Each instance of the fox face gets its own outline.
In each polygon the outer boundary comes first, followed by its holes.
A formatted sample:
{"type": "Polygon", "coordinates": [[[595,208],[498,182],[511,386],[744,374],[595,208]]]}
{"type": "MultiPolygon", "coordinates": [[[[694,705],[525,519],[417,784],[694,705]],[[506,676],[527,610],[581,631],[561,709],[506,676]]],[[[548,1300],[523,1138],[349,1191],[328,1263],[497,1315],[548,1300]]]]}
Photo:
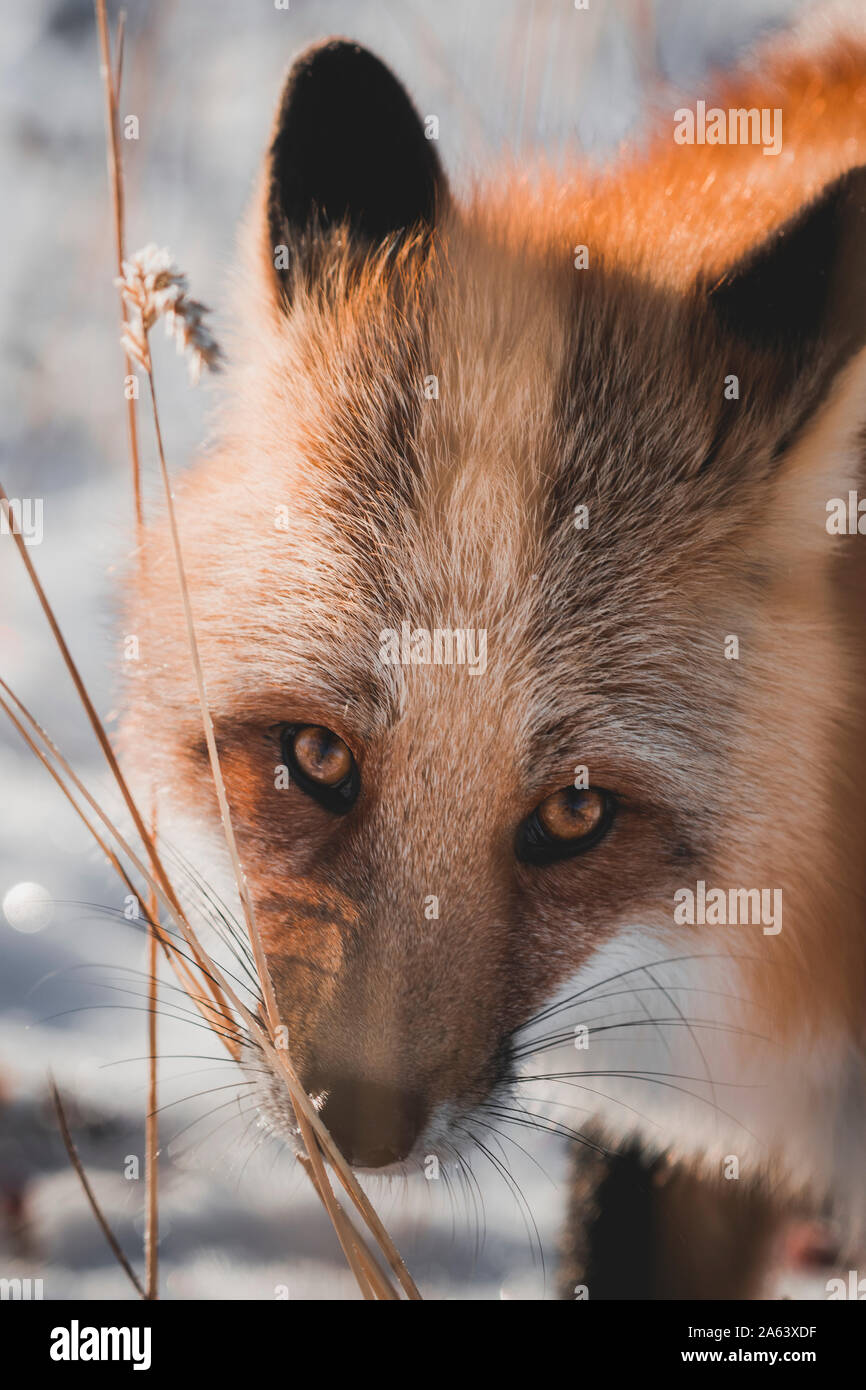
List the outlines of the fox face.
{"type": "MultiPolygon", "coordinates": [[[[696,933],[673,918],[677,890],[701,882],[781,891],[785,926],[773,937],[750,925],[720,944],[738,974],[737,992],[782,1039],[788,1026],[842,1025],[862,997],[862,963],[855,952],[827,952],[827,932],[857,897],[845,864],[854,793],[839,793],[856,669],[836,587],[842,554],[825,532],[825,500],[857,486],[862,406],[864,173],[825,163],[825,187],[770,188],[762,228],[750,201],[737,222],[735,166],[695,217],[691,241],[666,252],[700,172],[684,164],[671,199],[663,160],[654,192],[643,170],[563,190],[509,174],[462,204],[450,192],[433,142],[395,77],[357,45],[331,41],[302,56],[289,75],[245,238],[239,333],[216,445],[178,488],[177,509],[211,711],[239,845],[295,1066],[345,1155],[360,1167],[381,1168],[459,1139],[472,1115],[506,1095],[515,1077],[517,1035],[603,948],[636,931],[687,957],[696,933]],[[727,261],[716,224],[730,217],[727,261]]],[[[166,533],[159,521],[148,534],[146,571],[131,605],[144,659],[125,723],[126,755],[159,790],[161,827],[181,824],[218,846],[218,823],[166,533]]],[[[262,1110],[288,1130],[288,1104],[277,1081],[263,1087],[262,1110]]],[[[222,883],[219,848],[207,848],[210,882],[222,883]]]]}

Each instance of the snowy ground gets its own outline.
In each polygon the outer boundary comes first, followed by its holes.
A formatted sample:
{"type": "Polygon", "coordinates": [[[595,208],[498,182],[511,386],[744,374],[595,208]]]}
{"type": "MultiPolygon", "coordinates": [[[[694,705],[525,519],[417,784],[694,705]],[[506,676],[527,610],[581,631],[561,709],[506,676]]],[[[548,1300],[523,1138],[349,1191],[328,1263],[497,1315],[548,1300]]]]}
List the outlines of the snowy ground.
{"type": "MultiPolygon", "coordinates": [[[[139,117],[141,139],[125,143],[130,248],[153,239],[170,246],[219,321],[235,228],[249,191],[285,66],[296,49],[324,33],[345,32],[374,47],[398,71],[423,110],[440,115],[442,159],[457,186],[503,146],[525,156],[540,147],[557,159],[579,147],[600,160],[641,127],[648,70],[687,85],[792,10],[791,0],[660,0],[655,6],[655,46],[635,39],[636,3],[596,0],[583,12],[564,0],[293,0],[287,13],[265,0],[130,0],[122,113],[139,117]]],[[[111,714],[120,640],[113,621],[117,579],[130,547],[130,503],[114,327],[116,314],[96,43],[91,0],[30,0],[3,8],[0,176],[5,193],[5,247],[0,262],[0,418],[3,422],[1,477],[9,495],[44,498],[44,542],[31,552],[101,712],[111,714]]],[[[120,917],[117,887],[43,773],[0,726],[0,897],[21,880],[43,884],[54,902],[52,921],[37,933],[16,932],[0,916],[0,1072],[8,1099],[0,1109],[0,1180],[28,1179],[31,1210],[29,1245],[18,1253],[0,1228],[0,1275],[44,1278],[45,1296],[123,1297],[129,1291],[87,1209],[43,1106],[48,1068],[78,1105],[76,1132],[97,1192],[127,1251],[140,1250],[143,1183],[124,1176],[127,1157],[142,1154],[145,1019],[140,998],[144,940],[120,917]]],[[[231,1089],[196,1095],[233,1079],[208,1035],[180,1019],[163,1021],[165,1137],[161,1256],[165,1297],[271,1298],[284,1285],[292,1298],[353,1296],[354,1287],[329,1226],[293,1164],[261,1136],[231,1089]]],[[[417,1178],[406,1191],[372,1183],[369,1191],[428,1297],[550,1297],[565,1156],[554,1143],[531,1143],[533,1161],[510,1154],[539,1231],[529,1236],[519,1204],[495,1175],[476,1169],[484,1195],[486,1240],[466,1195],[417,1178]]],[[[0,542],[0,668],[93,784],[105,786],[90,738],[8,539],[0,542]]],[[[172,459],[179,465],[203,434],[208,392],[189,393],[178,370],[162,376],[164,421],[172,459]]]]}

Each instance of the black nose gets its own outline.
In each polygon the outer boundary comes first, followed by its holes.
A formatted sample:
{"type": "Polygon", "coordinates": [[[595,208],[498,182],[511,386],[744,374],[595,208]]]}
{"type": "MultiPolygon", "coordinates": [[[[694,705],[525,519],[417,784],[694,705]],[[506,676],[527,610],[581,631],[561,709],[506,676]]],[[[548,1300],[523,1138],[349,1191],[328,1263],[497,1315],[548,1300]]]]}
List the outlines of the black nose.
{"type": "Polygon", "coordinates": [[[405,1158],[413,1148],[424,1123],[424,1108],[418,1096],[409,1092],[372,1082],[348,1077],[332,1078],[320,1087],[308,1087],[312,1094],[324,1094],[321,1117],[344,1156],[353,1165],[372,1168],[383,1167],[405,1158]]]}

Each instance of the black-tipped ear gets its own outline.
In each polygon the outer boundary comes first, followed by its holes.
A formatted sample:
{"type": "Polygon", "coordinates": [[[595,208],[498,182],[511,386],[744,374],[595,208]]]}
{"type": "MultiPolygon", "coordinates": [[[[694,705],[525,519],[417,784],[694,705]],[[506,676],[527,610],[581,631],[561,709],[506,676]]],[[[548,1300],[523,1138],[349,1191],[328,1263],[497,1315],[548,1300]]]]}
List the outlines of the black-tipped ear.
{"type": "Polygon", "coordinates": [[[307,231],[346,222],[355,236],[374,244],[417,223],[432,225],[445,188],[437,155],[406,92],[384,64],[358,44],[333,39],[309,49],[297,59],[289,73],[278,110],[268,163],[267,214],[271,246],[288,245],[290,257],[293,239],[307,231]]]}
{"type": "Polygon", "coordinates": [[[792,370],[819,354],[828,374],[836,371],[866,342],[866,166],[852,169],[825,188],[822,193],[725,274],[710,292],[710,301],[724,329],[756,349],[773,353],[792,370]]]}

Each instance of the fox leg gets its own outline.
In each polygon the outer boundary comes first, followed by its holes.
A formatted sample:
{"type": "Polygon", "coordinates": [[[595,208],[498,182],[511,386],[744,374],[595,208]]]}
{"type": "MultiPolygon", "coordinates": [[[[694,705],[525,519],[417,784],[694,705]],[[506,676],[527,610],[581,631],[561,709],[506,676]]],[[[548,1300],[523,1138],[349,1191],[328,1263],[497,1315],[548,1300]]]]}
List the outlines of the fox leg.
{"type": "Polygon", "coordinates": [[[622,1300],[747,1299],[760,1296],[761,1283],[785,1216],[781,1206],[761,1184],[704,1178],[664,1156],[652,1157],[635,1141],[610,1154],[601,1154],[587,1148],[578,1150],[563,1244],[560,1286],[561,1297],[622,1300]]]}

